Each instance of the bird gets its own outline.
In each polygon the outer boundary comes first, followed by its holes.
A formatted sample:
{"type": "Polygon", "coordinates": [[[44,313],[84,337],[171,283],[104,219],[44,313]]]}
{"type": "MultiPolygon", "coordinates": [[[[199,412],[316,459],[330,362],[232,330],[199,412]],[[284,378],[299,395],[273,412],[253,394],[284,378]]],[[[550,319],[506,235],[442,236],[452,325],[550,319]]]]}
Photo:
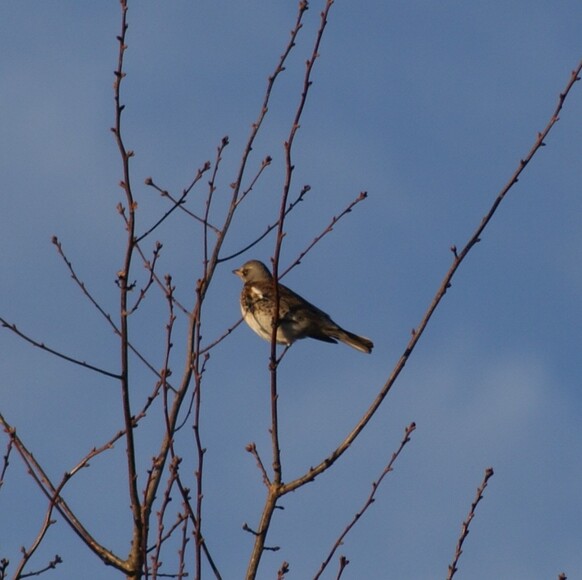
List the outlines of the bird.
{"type": "MultiPolygon", "coordinates": [[[[330,316],[282,284],[278,284],[279,306],[278,326],[276,336],[276,343],[289,346],[298,339],[311,338],[330,343],[342,342],[359,351],[370,354],[374,343],[367,338],[359,336],[344,329],[334,322],[330,316]]],[[[273,276],[267,267],[258,260],[250,260],[233,271],[244,283],[240,298],[240,307],[244,320],[251,329],[264,340],[271,341],[272,337],[275,308],[275,289],[273,276]]]]}

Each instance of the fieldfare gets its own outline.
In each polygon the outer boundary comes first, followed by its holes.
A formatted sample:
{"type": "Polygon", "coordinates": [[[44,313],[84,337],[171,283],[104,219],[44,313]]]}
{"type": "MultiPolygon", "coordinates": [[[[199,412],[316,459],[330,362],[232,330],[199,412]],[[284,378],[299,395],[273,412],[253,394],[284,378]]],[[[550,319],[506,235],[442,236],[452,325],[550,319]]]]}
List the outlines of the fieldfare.
{"type": "MultiPolygon", "coordinates": [[[[362,352],[371,353],[373,346],[373,342],[343,329],[332,320],[330,316],[280,283],[278,287],[279,299],[279,318],[276,339],[277,343],[289,346],[296,340],[308,337],[331,343],[342,342],[362,352]]],[[[245,321],[251,329],[263,339],[270,341],[272,336],[272,326],[275,310],[275,294],[272,274],[261,261],[251,260],[232,272],[242,279],[244,284],[240,299],[241,312],[245,321]]]]}

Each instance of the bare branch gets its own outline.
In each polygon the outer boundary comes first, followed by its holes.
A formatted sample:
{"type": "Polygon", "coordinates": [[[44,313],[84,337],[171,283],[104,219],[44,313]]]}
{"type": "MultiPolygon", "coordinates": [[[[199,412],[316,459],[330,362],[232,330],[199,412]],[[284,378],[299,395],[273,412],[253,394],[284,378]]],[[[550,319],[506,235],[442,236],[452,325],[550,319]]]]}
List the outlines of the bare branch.
{"type": "MultiPolygon", "coordinates": [[[[72,476],[67,472],[58,486],[54,485],[46,473],[19,437],[14,429],[0,413],[0,423],[9,436],[28,469],[30,474],[50,502],[51,509],[53,505],[65,520],[86,545],[106,563],[125,573],[133,572],[132,564],[120,558],[97,542],[81,523],[65,501],[60,495],[62,489],[72,476]]],[[[88,461],[88,457],[81,462],[88,461]]]]}
{"type": "Polygon", "coordinates": [[[288,57],[295,45],[295,41],[299,32],[303,26],[302,21],[304,15],[308,8],[307,0],[300,0],[298,13],[295,25],[291,32],[290,39],[281,55],[273,73],[269,76],[266,89],[263,100],[262,106],[257,119],[252,125],[251,132],[242,153],[241,160],[237,175],[234,181],[231,185],[233,191],[230,206],[221,229],[221,235],[217,241],[211,260],[212,263],[217,264],[225,235],[229,228],[233,218],[241,192],[242,183],[245,173],[247,164],[257,135],[267,114],[272,91],[278,77],[285,69],[285,63],[288,57]]]}
{"type": "Polygon", "coordinates": [[[395,382],[421,337],[435,311],[449,288],[456,272],[470,251],[481,239],[481,235],[510,189],[514,186],[525,167],[544,144],[544,140],[558,120],[558,116],[567,97],[575,83],[578,81],[582,65],[582,60],[572,73],[564,91],[560,94],[558,104],[544,130],[538,134],[534,143],[526,157],[520,161],[517,169],[495,199],[492,206],[466,244],[460,252],[453,251],[454,259],[442,282],[417,328],[413,331],[412,336],[404,351],[383,387],[366,412],[354,428],[333,452],[318,465],[305,474],[290,482],[285,484],[281,490],[281,494],[288,493],[313,480],[330,467],[344,454],[364,428],[380,406],[395,382]]]}
{"type": "Polygon", "coordinates": [[[15,578],[21,579],[35,576],[39,576],[52,569],[55,569],[58,564],[63,563],[61,557],[57,554],[45,567],[37,571],[23,574],[15,575],[15,578]]]}
{"type": "Polygon", "coordinates": [[[13,443],[12,439],[9,439],[7,444],[6,451],[3,457],[2,465],[2,469],[0,471],[0,490],[4,483],[5,476],[10,462],[9,460],[13,446],[13,443]]]}
{"type": "MultiPolygon", "coordinates": [[[[65,263],[73,279],[81,289],[84,294],[106,320],[109,324],[117,336],[121,336],[120,330],[113,320],[110,314],[103,309],[88,289],[85,283],[81,281],[73,267],[72,263],[65,254],[61,242],[54,235],[52,241],[61,257],[65,263]]],[[[128,346],[131,350],[146,367],[160,379],[160,374],[138,350],[130,342],[128,346]]],[[[136,247],[145,264],[148,262],[138,245],[136,247]]],[[[153,271],[154,278],[163,288],[163,285],[153,271]]],[[[174,302],[185,311],[177,301],[174,302]]]]}
{"type": "Polygon", "coordinates": [[[237,322],[232,325],[219,337],[200,350],[200,355],[205,354],[221,342],[235,330],[243,321],[242,316],[237,322]]]}
{"type": "MultiPolygon", "coordinates": [[[[263,233],[257,238],[238,251],[226,257],[218,259],[218,262],[225,262],[233,259],[243,254],[263,240],[269,233],[279,226],[279,219],[273,224],[269,225],[263,233]]],[[[285,212],[285,217],[289,214],[299,202],[301,202],[305,196],[311,189],[310,185],[305,185],[295,200],[290,203],[285,212]]]]}
{"type": "Polygon", "coordinates": [[[40,529],[33,543],[29,549],[22,548],[21,551],[23,555],[14,575],[14,578],[23,578],[31,576],[37,576],[50,569],[54,569],[56,565],[62,562],[60,556],[56,555],[54,560],[49,563],[47,567],[37,572],[33,572],[24,574],[23,571],[26,565],[37,549],[40,545],[46,534],[50,526],[56,522],[51,517],[54,506],[54,501],[51,501],[40,529]]]}
{"type": "Polygon", "coordinates": [[[175,456],[170,463],[169,468],[169,476],[166,483],[166,488],[164,491],[161,505],[157,513],[157,537],[155,545],[149,550],[154,550],[151,560],[152,571],[155,578],[158,573],[158,569],[161,564],[160,558],[162,545],[178,527],[187,516],[178,517],[177,521],[171,527],[168,533],[164,535],[164,520],[167,508],[172,500],[172,491],[177,477],[178,469],[181,459],[175,456]]]}
{"type": "Polygon", "coordinates": [[[314,580],[318,580],[330,562],[338,548],[342,545],[345,538],[361,517],[374,502],[376,493],[384,478],[393,470],[393,466],[396,460],[410,439],[411,434],[416,428],[415,423],[411,423],[406,427],[404,436],[397,450],[392,455],[390,460],[376,481],[372,483],[372,489],[362,508],[357,512],[352,520],[346,527],[337,539],[327,557],[322,563],[318,572],[314,577],[314,580]]]}
{"type": "MultiPolygon", "coordinates": [[[[165,190],[153,182],[151,177],[145,180],[146,185],[150,186],[157,190],[162,197],[166,197],[182,211],[200,223],[204,225],[204,220],[183,205],[180,201],[181,198],[175,198],[166,190],[165,190]]],[[[220,233],[219,229],[209,223],[207,224],[216,234],[220,233]]],[[[208,160],[202,169],[205,172],[212,166],[208,160]]],[[[182,196],[189,191],[188,187],[182,192],[182,196]]],[[[196,179],[190,187],[196,182],[196,179]]]]}
{"type": "Polygon", "coordinates": [[[203,219],[203,261],[205,276],[208,272],[208,235],[210,210],[214,193],[216,189],[216,179],[222,158],[222,153],[229,143],[228,137],[224,137],[217,149],[217,154],[213,172],[208,184],[209,188],[205,206],[205,211],[203,219]]]}
{"type": "Polygon", "coordinates": [[[254,456],[257,463],[258,467],[261,472],[263,481],[268,489],[272,483],[271,482],[267,473],[264,465],[258,453],[255,443],[249,443],[246,447],[246,451],[250,453],[254,456]]]}
{"type": "Polygon", "coordinates": [[[342,555],[339,560],[339,568],[338,573],[336,577],[336,580],[340,580],[343,573],[346,568],[349,564],[350,562],[346,557],[342,555]]]}
{"type": "MultiPolygon", "coordinates": [[[[272,483],[269,487],[259,527],[247,569],[247,578],[255,579],[263,552],[267,549],[265,543],[272,516],[283,488],[283,482],[278,426],[278,409],[277,370],[279,362],[277,358],[276,339],[280,305],[278,265],[284,233],[285,218],[287,214],[287,206],[294,167],[292,161],[292,152],[294,140],[298,129],[311,84],[311,75],[315,62],[319,55],[319,48],[327,23],[327,17],[334,0],[327,0],[325,7],[321,13],[320,24],[315,37],[315,41],[311,56],[307,62],[303,82],[303,88],[287,141],[284,145],[286,174],[282,192],[274,253],[272,258],[273,268],[274,312],[269,363],[270,379],[271,427],[272,464],[273,472],[272,483]]],[[[299,7],[299,11],[296,26],[294,30],[298,31],[301,26],[301,20],[308,7],[307,1],[301,1],[299,7]]]]}
{"type": "Polygon", "coordinates": [[[137,204],[134,198],[131,185],[130,162],[133,152],[127,149],[122,134],[122,113],[125,107],[121,101],[121,83],[126,74],[124,70],[124,58],[126,49],[127,17],[127,0],[120,0],[121,14],[121,32],[117,38],[119,45],[117,67],[115,71],[114,93],[115,111],[115,124],[112,129],[121,158],[123,178],[120,184],[124,192],[128,214],[123,214],[126,220],[127,240],[122,269],[118,272],[118,280],[120,291],[120,331],[122,407],[125,426],[126,450],[130,504],[133,518],[133,534],[129,558],[130,568],[135,571],[142,569],[147,557],[143,531],[145,523],[143,519],[138,487],[134,434],[134,422],[131,409],[130,396],[128,312],[128,294],[132,287],[129,281],[136,240],[135,229],[135,215],[137,204]]]}
{"type": "Polygon", "coordinates": [[[272,160],[271,156],[266,156],[263,160],[260,166],[258,171],[252,179],[248,187],[241,193],[236,202],[235,206],[238,207],[241,203],[253,189],[255,185],[266,168],[271,164],[272,160]]]}
{"type": "Polygon", "coordinates": [[[8,329],[21,338],[30,344],[38,348],[67,361],[112,378],[117,379],[121,379],[121,375],[106,370],[70,356],[47,346],[44,342],[37,341],[26,334],[19,330],[15,324],[9,322],[1,316],[0,318],[0,323],[3,327],[8,329]]]}
{"type": "Polygon", "coordinates": [[[205,172],[209,170],[210,166],[209,162],[207,162],[199,169],[195,178],[191,185],[183,191],[181,196],[176,200],[172,199],[168,192],[159,189],[154,184],[151,178],[146,178],[145,184],[153,187],[159,190],[163,197],[167,197],[173,201],[172,207],[163,214],[155,223],[155,224],[134,240],[136,244],[142,241],[154,231],[173,213],[176,208],[180,207],[184,204],[189,193],[194,186],[202,177],[205,172]]]}
{"type": "Polygon", "coordinates": [[[457,566],[459,559],[462,553],[462,548],[465,540],[469,532],[469,526],[475,515],[476,507],[483,498],[484,491],[487,486],[489,480],[494,474],[493,468],[487,468],[482,482],[480,486],[477,490],[476,496],[472,504],[468,515],[466,519],[462,524],[461,531],[456,548],[455,554],[452,562],[448,570],[447,580],[452,580],[458,569],[457,566]]]}
{"type": "Polygon", "coordinates": [[[363,191],[339,214],[333,217],[329,225],[318,235],[314,239],[284,271],[280,274],[279,279],[283,277],[296,266],[301,263],[301,261],[313,248],[320,240],[333,231],[334,226],[358,204],[367,198],[367,192],[363,191]]]}
{"type": "Polygon", "coordinates": [[[161,242],[156,242],[156,244],[153,253],[153,257],[152,261],[145,261],[145,268],[149,271],[149,276],[148,280],[145,285],[140,291],[139,296],[134,306],[130,309],[129,314],[133,314],[138,308],[141,303],[145,297],[149,289],[152,285],[156,277],[155,272],[155,266],[159,257],[162,246],[161,242]]]}

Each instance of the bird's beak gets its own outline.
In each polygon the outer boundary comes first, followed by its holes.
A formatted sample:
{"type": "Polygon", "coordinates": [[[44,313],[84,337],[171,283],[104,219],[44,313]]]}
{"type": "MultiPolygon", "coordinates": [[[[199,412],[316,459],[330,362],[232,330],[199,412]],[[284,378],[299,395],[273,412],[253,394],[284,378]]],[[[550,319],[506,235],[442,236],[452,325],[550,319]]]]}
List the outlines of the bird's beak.
{"type": "Polygon", "coordinates": [[[240,268],[232,271],[232,273],[238,276],[238,277],[242,277],[242,273],[240,268]]]}

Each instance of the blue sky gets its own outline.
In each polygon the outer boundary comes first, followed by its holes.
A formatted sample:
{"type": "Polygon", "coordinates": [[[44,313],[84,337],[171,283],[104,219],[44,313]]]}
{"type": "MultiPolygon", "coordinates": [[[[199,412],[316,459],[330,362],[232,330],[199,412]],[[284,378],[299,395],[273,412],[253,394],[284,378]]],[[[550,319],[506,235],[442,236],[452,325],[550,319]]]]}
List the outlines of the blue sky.
{"type": "MultiPolygon", "coordinates": [[[[280,376],[281,435],[287,480],[322,460],[355,424],[388,376],[451,263],[450,245],[462,247],[549,119],[561,91],[582,56],[579,26],[582,8],[578,2],[361,2],[338,2],[333,6],[294,152],[294,192],[309,183],[311,194],[289,217],[281,261],[286,265],[363,189],[370,194],[284,281],[350,330],[372,338],[376,346],[370,357],[344,347],[309,341],[297,343],[285,359],[280,376]]],[[[342,528],[358,510],[411,420],[418,428],[372,506],[339,551],[351,560],[344,578],[445,578],[461,525],[487,466],[495,470],[464,547],[458,578],[556,578],[560,571],[582,580],[582,422],[582,311],[582,164],[582,85],[575,86],[553,131],[461,269],[400,378],[368,428],[330,473],[284,500],[285,511],[277,514],[269,541],[282,549],[265,555],[261,577],[273,578],[283,559],[291,563],[289,578],[311,578],[342,528]]],[[[75,356],[115,370],[119,364],[116,339],[69,278],[49,239],[56,233],[81,276],[109,312],[117,312],[115,276],[122,262],[123,227],[114,207],[121,198],[121,165],[110,129],[114,121],[112,85],[120,7],[111,3],[4,3],[0,8],[0,173],[3,179],[0,200],[0,314],[34,337],[75,356]]],[[[230,138],[218,182],[217,207],[227,198],[252,121],[256,120],[267,79],[285,45],[296,14],[296,2],[130,2],[124,127],[128,146],[136,152],[132,167],[142,229],[168,206],[142,183],[148,177],[175,194],[184,188],[226,135],[230,138]]],[[[268,459],[268,345],[242,326],[213,353],[206,379],[203,437],[207,447],[205,495],[206,535],[225,578],[242,578],[252,543],[240,526],[256,524],[265,495],[255,463],[243,448],[251,440],[268,459]]],[[[117,384],[55,359],[3,331],[0,335],[0,410],[55,479],[122,427],[117,384]]],[[[242,208],[223,251],[233,253],[274,220],[283,181],[283,147],[300,93],[305,60],[309,57],[322,3],[313,1],[297,46],[275,90],[265,126],[255,145],[251,168],[269,154],[274,161],[242,208]]],[[[69,484],[66,496],[102,542],[123,554],[128,547],[130,516],[123,477],[124,447],[119,445],[69,484]]],[[[20,546],[30,544],[40,524],[45,502],[14,454],[0,497],[0,555],[16,563],[20,546]]],[[[200,230],[179,215],[157,234],[165,243],[161,272],[172,272],[180,299],[189,304],[200,265],[200,230]]],[[[61,520],[57,522],[32,567],[38,569],[57,552],[66,560],[51,577],[99,579],[120,577],[93,557],[61,520]]],[[[270,260],[275,240],[268,238],[246,255],[221,267],[208,298],[206,331],[211,338],[237,319],[240,282],[230,271],[246,259],[270,260]]],[[[166,313],[158,295],[135,318],[135,335],[142,349],[159,365],[166,313]]],[[[138,431],[140,452],[146,465],[158,433],[155,416],[138,431]]],[[[152,390],[152,378],[135,363],[134,398],[140,402],[152,390]]],[[[182,345],[176,337],[175,370],[182,368],[182,345]]],[[[199,208],[205,190],[192,203],[199,208]]]]}

